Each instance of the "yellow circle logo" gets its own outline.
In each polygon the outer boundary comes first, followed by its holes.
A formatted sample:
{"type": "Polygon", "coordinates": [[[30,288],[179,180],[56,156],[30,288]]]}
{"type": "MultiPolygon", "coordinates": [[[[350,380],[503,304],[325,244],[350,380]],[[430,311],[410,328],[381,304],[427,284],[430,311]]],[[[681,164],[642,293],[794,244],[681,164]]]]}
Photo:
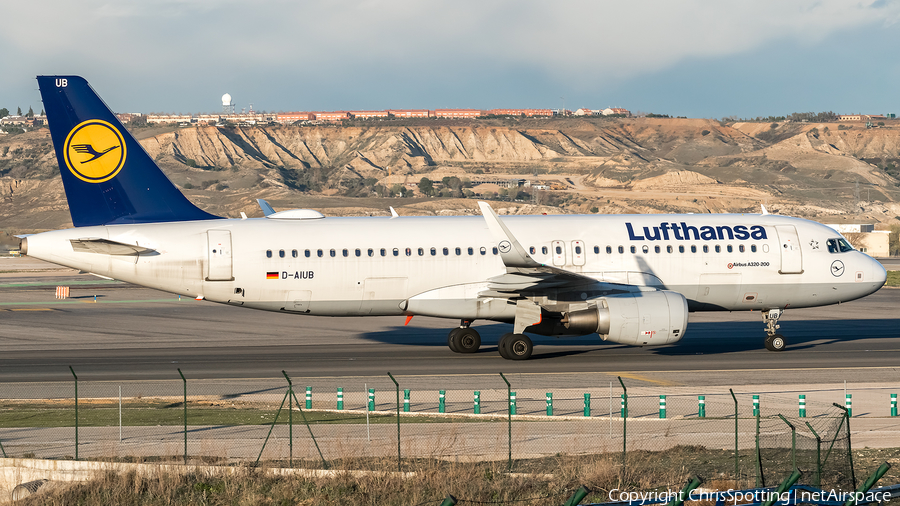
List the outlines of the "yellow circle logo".
{"type": "Polygon", "coordinates": [[[126,158],[126,148],[124,139],[121,133],[109,123],[104,121],[95,119],[82,122],[72,129],[68,135],[64,147],[65,161],[70,171],[81,180],[92,183],[99,183],[110,180],[121,170],[126,158]]]}

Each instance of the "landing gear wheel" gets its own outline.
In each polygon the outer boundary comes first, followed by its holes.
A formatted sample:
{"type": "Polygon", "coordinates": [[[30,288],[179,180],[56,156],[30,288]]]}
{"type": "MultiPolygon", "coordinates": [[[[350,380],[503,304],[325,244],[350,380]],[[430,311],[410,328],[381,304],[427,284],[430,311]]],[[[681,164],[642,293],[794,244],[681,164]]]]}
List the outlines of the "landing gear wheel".
{"type": "Polygon", "coordinates": [[[511,333],[507,333],[502,335],[498,342],[498,351],[502,358],[509,360],[512,358],[509,355],[509,342],[515,335],[511,333]]]}
{"type": "Polygon", "coordinates": [[[456,346],[458,342],[456,336],[462,331],[467,329],[458,328],[454,328],[449,332],[447,342],[448,346],[452,351],[456,353],[460,353],[456,346]]]}
{"type": "Polygon", "coordinates": [[[460,328],[452,337],[453,344],[456,351],[460,353],[475,353],[479,350],[481,343],[481,339],[480,335],[476,330],[469,328],[460,328]]]}
{"type": "Polygon", "coordinates": [[[507,340],[507,348],[508,358],[511,360],[527,360],[532,356],[533,350],[533,344],[530,338],[523,334],[513,334],[512,337],[507,340]]]}
{"type": "Polygon", "coordinates": [[[782,335],[778,334],[774,334],[765,338],[765,346],[767,350],[772,351],[783,351],[786,346],[786,340],[782,335]]]}

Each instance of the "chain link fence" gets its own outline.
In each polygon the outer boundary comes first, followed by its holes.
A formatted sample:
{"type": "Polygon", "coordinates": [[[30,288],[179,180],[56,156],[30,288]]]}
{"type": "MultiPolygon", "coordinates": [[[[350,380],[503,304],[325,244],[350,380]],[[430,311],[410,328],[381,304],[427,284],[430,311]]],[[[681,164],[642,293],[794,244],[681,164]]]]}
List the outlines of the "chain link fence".
{"type": "Polygon", "coordinates": [[[684,471],[730,480],[738,486],[774,486],[797,468],[805,470],[804,483],[845,490],[855,487],[849,428],[851,419],[843,407],[833,405],[835,394],[810,395],[808,406],[794,393],[735,393],[717,388],[708,393],[690,392],[684,387],[627,388],[627,381],[594,388],[517,388],[517,377],[509,376],[509,387],[500,376],[429,378],[370,377],[341,380],[327,378],[252,380],[189,380],[160,381],[116,382],[77,380],[74,371],[71,382],[5,383],[0,386],[0,442],[4,456],[149,462],[169,461],[227,465],[256,464],[309,468],[414,470],[422,461],[499,462],[511,471],[553,473],[564,467],[605,464],[627,482],[641,475],[658,476],[661,483],[671,483],[684,471]],[[447,388],[430,388],[445,383],[447,388]]]}

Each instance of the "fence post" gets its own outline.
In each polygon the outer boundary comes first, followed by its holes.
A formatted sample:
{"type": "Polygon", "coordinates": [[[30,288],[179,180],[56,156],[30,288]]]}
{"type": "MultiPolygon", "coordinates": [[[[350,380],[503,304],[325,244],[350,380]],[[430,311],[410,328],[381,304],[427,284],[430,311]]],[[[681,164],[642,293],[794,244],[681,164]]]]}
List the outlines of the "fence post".
{"type": "Polygon", "coordinates": [[[757,488],[765,486],[765,480],[762,471],[760,448],[760,439],[759,435],[760,431],[760,418],[757,412],[756,419],[755,444],[756,446],[756,481],[755,485],[757,488]]]}
{"type": "Polygon", "coordinates": [[[760,414],[760,408],[759,395],[755,394],[753,396],[753,416],[758,417],[760,414]]]}
{"type": "Polygon", "coordinates": [[[368,403],[367,407],[370,412],[374,411],[375,409],[375,390],[374,388],[370,388],[369,390],[368,388],[368,403]]]}
{"type": "MultiPolygon", "coordinates": [[[[312,431],[308,421],[303,410],[300,406],[299,400],[297,398],[291,387],[288,392],[293,398],[297,405],[304,423],[307,428],[311,438],[319,454],[325,469],[329,468],[326,460],[325,460],[317,441],[312,431]]],[[[284,370],[282,372],[285,377],[290,383],[290,379],[284,370]]],[[[276,415],[276,421],[277,419],[277,413],[276,415]]]]}
{"type": "Polygon", "coordinates": [[[591,415],[591,400],[590,393],[585,393],[584,396],[584,413],[583,413],[585,417],[590,417],[591,415]]]}
{"type": "Polygon", "coordinates": [[[512,453],[511,448],[512,448],[511,417],[513,413],[512,395],[510,382],[506,378],[501,371],[499,374],[506,384],[508,391],[508,472],[511,472],[512,461],[511,457],[512,453]]]}
{"type": "MultiPolygon", "coordinates": [[[[740,477],[739,468],[739,449],[738,442],[739,438],[738,425],[738,402],[732,388],[730,388],[729,391],[733,399],[734,405],[735,434],[735,449],[734,453],[735,465],[735,472],[734,477],[735,483],[735,487],[738,487],[738,482],[740,477]]],[[[704,405],[704,415],[705,413],[705,403],[704,405]]]]}
{"type": "Polygon", "coordinates": [[[184,464],[187,465],[187,405],[186,384],[186,380],[179,367],[177,370],[183,381],[183,411],[184,433],[184,464]]]}
{"type": "Polygon", "coordinates": [[[848,499],[843,506],[852,506],[858,504],[858,497],[864,497],[866,494],[875,484],[892,466],[887,462],[885,462],[877,469],[872,473],[856,491],[856,494],[848,499]]]}
{"type": "MultiPolygon", "coordinates": [[[[292,458],[293,453],[292,448],[292,444],[293,440],[292,433],[292,410],[293,396],[292,382],[291,380],[284,370],[282,372],[286,379],[288,383],[288,391],[287,393],[289,405],[289,411],[288,409],[289,417],[289,467],[293,469],[292,458]]],[[[298,403],[298,409],[299,407],[299,401],[298,403]]]]}
{"type": "Polygon", "coordinates": [[[410,412],[410,390],[408,389],[404,389],[404,393],[403,410],[405,412],[410,412]]]}
{"type": "Polygon", "coordinates": [[[337,390],[337,404],[336,409],[339,410],[343,410],[344,408],[343,391],[342,387],[338,387],[337,390]]]}
{"type": "Polygon", "coordinates": [[[439,413],[445,413],[446,406],[445,403],[445,391],[440,389],[439,394],[439,403],[438,410],[439,408],[439,413]]]}
{"type": "Polygon", "coordinates": [[[848,417],[852,417],[852,394],[847,393],[849,394],[845,394],[845,404],[847,415],[848,417]]]}
{"type": "Polygon", "coordinates": [[[851,478],[852,480],[854,490],[857,485],[853,463],[853,457],[851,444],[852,436],[851,438],[850,419],[850,412],[848,408],[843,407],[836,403],[833,403],[834,406],[840,409],[844,412],[844,417],[847,425],[848,441],[848,447],[847,452],[850,463],[851,478]]]}
{"type": "Polygon", "coordinates": [[[480,391],[474,391],[474,406],[473,410],[474,414],[480,414],[481,412],[480,401],[480,391]]]}
{"type": "Polygon", "coordinates": [[[659,418],[661,419],[665,419],[666,417],[666,396],[664,395],[660,395],[659,398],[659,418]]]}
{"type": "Polygon", "coordinates": [[[806,416],[806,397],[804,394],[800,394],[798,399],[799,413],[799,417],[801,418],[805,418],[806,416]]]}
{"type": "Polygon", "coordinates": [[[822,468],[821,459],[821,438],[808,421],[804,422],[810,430],[814,435],[816,439],[817,443],[816,456],[817,454],[816,467],[816,474],[814,484],[815,487],[820,488],[821,486],[821,472],[822,468]]]}
{"type": "Polygon", "coordinates": [[[3,458],[8,458],[4,448],[3,447],[2,443],[2,439],[0,439],[0,452],[2,452],[3,458]]]}
{"type": "MultiPolygon", "coordinates": [[[[399,384],[389,371],[388,375],[395,384],[396,394],[397,431],[398,469],[399,473],[401,469],[401,446],[400,423],[400,403],[399,384]]],[[[408,410],[408,396],[409,390],[405,390],[405,398],[404,405],[406,410],[408,410]]]]}
{"type": "Polygon", "coordinates": [[[78,400],[78,379],[76,375],[72,366],[69,366],[71,372],[74,378],[75,394],[75,452],[75,461],[79,460],[79,423],[78,400]]]}
{"type": "Polygon", "coordinates": [[[553,396],[552,392],[547,392],[546,395],[546,415],[549,416],[553,416],[553,396]]]}
{"type": "Polygon", "coordinates": [[[704,418],[706,417],[706,413],[705,396],[701,395],[699,396],[698,397],[698,414],[699,418],[704,418]]]}
{"type": "Polygon", "coordinates": [[[898,416],[897,401],[897,394],[893,392],[890,396],[891,400],[891,404],[890,417],[894,417],[898,416]]]}
{"type": "Polygon", "coordinates": [[[312,409],[312,387],[307,385],[306,389],[305,404],[305,409],[310,410],[312,409]]]}
{"type": "Polygon", "coordinates": [[[628,400],[627,389],[621,377],[617,376],[619,382],[623,389],[622,400],[623,440],[622,465],[622,472],[620,482],[624,485],[626,476],[627,452],[627,427],[628,405],[628,400]]]}
{"type": "Polygon", "coordinates": [[[792,432],[792,448],[791,452],[792,462],[792,469],[797,472],[796,459],[796,430],[795,426],[788,421],[785,417],[778,413],[778,417],[782,419],[783,422],[789,426],[792,432]]]}

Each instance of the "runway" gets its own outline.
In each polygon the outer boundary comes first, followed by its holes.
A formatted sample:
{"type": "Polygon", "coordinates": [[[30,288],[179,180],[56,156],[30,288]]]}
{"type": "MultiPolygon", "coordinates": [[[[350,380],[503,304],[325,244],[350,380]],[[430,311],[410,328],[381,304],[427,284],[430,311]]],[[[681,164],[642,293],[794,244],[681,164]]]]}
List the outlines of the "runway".
{"type": "Polygon", "coordinates": [[[302,377],[383,376],[388,370],[396,375],[456,375],[497,373],[552,374],[562,383],[569,375],[639,373],[643,381],[684,383],[688,374],[692,384],[728,384],[734,382],[763,384],[850,381],[896,381],[900,376],[900,290],[886,288],[862,300],[828,307],[787,311],[780,331],[788,338],[788,349],[780,354],[763,349],[763,325],[759,313],[692,313],[686,338],[672,346],[641,348],[605,343],[596,337],[558,339],[535,336],[535,355],[529,362],[504,361],[496,352],[496,341],[509,325],[475,322],[484,342],[481,352],[471,355],[454,354],[446,347],[446,334],[456,321],[417,317],[407,327],[399,317],[339,318],[300,316],[256,311],[185,299],[157,291],[71,272],[6,272],[0,280],[0,382],[68,380],[70,364],[83,376],[98,380],[172,379],[176,366],[196,378],[274,378],[283,370],[302,377]],[[55,286],[69,285],[72,297],[61,302],[55,299],[55,286]]]}

